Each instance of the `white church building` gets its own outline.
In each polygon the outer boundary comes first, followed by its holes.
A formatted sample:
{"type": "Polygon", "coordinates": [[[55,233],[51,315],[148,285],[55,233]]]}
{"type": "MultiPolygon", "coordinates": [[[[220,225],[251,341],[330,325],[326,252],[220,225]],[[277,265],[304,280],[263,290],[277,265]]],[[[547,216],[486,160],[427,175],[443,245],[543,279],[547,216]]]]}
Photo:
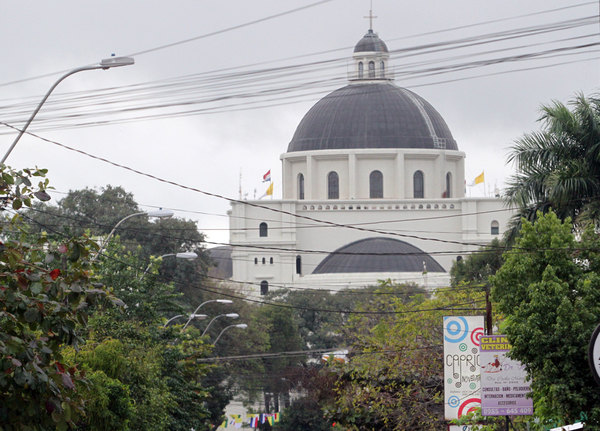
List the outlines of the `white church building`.
{"type": "Polygon", "coordinates": [[[413,282],[431,289],[449,285],[452,262],[503,233],[512,214],[499,198],[469,198],[465,196],[465,153],[460,151],[445,121],[432,105],[418,95],[395,84],[388,62],[389,53],[385,43],[371,29],[355,46],[348,85],[329,94],[316,103],[301,120],[285,152],[280,157],[283,169],[282,200],[234,202],[229,212],[231,245],[210,250],[222,277],[249,284],[262,293],[281,287],[308,287],[335,290],[376,284],[377,280],[391,279],[397,282],[413,282]]]}

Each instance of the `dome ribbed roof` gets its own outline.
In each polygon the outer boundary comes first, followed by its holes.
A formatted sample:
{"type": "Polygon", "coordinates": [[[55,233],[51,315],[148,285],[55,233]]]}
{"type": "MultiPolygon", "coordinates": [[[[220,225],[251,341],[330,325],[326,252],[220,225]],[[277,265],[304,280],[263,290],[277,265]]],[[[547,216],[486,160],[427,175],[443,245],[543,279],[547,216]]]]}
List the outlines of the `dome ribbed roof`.
{"type": "Polygon", "coordinates": [[[424,262],[428,272],[445,272],[442,266],[434,259],[425,252],[418,248],[401,240],[380,237],[359,240],[346,245],[329,254],[314,270],[312,274],[343,273],[404,272],[412,273],[424,271],[424,262]]]}
{"type": "Polygon", "coordinates": [[[288,147],[287,152],[335,149],[402,148],[445,149],[458,150],[457,144],[442,116],[425,100],[409,90],[399,87],[392,83],[352,84],[337,90],[324,97],[309,110],[300,123],[288,147]]]}
{"type": "Polygon", "coordinates": [[[388,49],[385,43],[370,29],[366,35],[358,42],[354,49],[354,53],[363,52],[383,52],[388,53],[388,49]]]}

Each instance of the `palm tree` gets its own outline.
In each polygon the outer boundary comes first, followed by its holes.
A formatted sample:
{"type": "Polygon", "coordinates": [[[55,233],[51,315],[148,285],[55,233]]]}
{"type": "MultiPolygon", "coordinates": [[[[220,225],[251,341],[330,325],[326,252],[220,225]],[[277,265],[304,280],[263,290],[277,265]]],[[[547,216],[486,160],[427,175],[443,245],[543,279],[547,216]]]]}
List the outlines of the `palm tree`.
{"type": "Polygon", "coordinates": [[[562,221],[570,216],[577,229],[590,223],[600,226],[600,99],[596,97],[585,98],[582,94],[578,94],[569,103],[571,110],[565,104],[555,101],[548,105],[542,105],[540,121],[543,122],[543,131],[528,134],[514,142],[508,157],[508,162],[515,165],[517,173],[509,179],[509,184],[505,194],[505,199],[509,205],[519,208],[519,213],[512,219],[512,227],[507,234],[509,240],[514,238],[519,231],[521,217],[534,222],[538,211],[545,213],[552,209],[562,221]]]}

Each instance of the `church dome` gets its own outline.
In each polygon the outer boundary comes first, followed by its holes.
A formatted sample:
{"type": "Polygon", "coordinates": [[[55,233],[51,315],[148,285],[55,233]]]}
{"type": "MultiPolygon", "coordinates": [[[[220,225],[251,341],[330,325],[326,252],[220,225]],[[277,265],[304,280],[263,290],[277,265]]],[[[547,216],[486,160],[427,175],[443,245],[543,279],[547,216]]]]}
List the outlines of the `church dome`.
{"type": "Polygon", "coordinates": [[[388,49],[385,43],[370,29],[366,35],[358,42],[354,49],[354,53],[365,52],[383,52],[388,53],[388,49]]]}
{"type": "Polygon", "coordinates": [[[404,241],[388,238],[377,237],[359,240],[337,249],[326,257],[314,270],[312,274],[345,273],[379,273],[383,272],[402,273],[420,273],[425,270],[424,263],[428,272],[446,272],[441,265],[424,251],[404,241]]]}
{"type": "Polygon", "coordinates": [[[390,148],[435,149],[459,150],[457,145],[445,121],[432,105],[416,94],[389,82],[365,83],[350,84],[331,93],[315,104],[302,119],[288,147],[287,152],[321,150],[390,148]]]}

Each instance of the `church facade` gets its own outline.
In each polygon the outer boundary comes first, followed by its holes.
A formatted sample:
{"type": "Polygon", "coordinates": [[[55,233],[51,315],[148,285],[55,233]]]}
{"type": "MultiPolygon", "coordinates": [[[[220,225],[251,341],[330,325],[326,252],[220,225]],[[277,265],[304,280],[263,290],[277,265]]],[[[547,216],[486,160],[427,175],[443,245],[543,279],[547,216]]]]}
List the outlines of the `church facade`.
{"type": "Polygon", "coordinates": [[[466,198],[465,193],[465,153],[460,150],[442,116],[425,100],[416,94],[395,84],[388,62],[389,53],[385,43],[370,29],[355,47],[348,85],[329,94],[314,105],[300,122],[285,153],[280,156],[283,169],[282,200],[235,202],[230,211],[230,247],[212,249],[211,254],[232,280],[249,283],[262,293],[281,287],[308,287],[334,290],[371,285],[382,279],[414,283],[431,288],[447,286],[452,262],[503,233],[512,214],[499,198],[466,198]]]}

